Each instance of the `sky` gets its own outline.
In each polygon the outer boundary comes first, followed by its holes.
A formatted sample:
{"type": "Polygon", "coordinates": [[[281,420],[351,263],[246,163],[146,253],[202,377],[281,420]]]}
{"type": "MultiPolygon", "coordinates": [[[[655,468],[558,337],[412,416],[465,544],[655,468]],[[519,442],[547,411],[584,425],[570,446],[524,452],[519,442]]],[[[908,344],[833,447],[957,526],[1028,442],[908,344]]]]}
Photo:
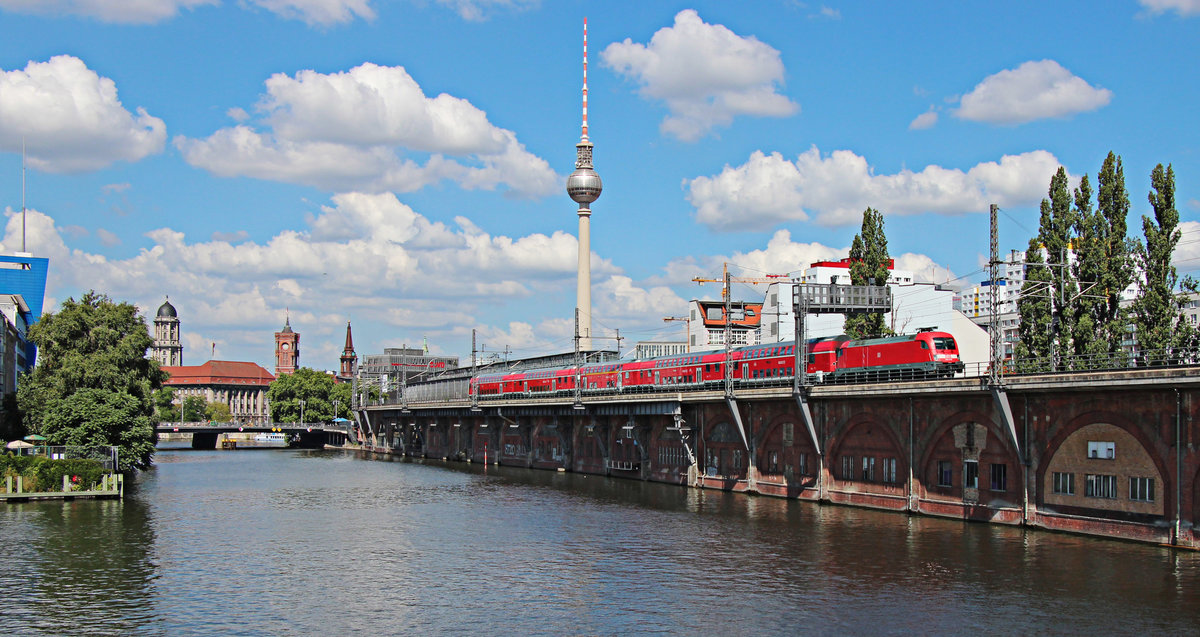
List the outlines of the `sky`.
{"type": "MultiPolygon", "coordinates": [[[[274,333],[287,321],[301,334],[301,365],[336,370],[349,320],[359,356],[407,344],[470,361],[473,329],[480,352],[522,357],[573,350],[578,216],[565,188],[581,133],[583,21],[588,20],[588,130],[603,191],[591,214],[593,335],[596,347],[629,349],[639,340],[683,340],[683,325],[662,318],[683,315],[692,298],[720,298],[720,287],[691,280],[719,277],[725,262],[736,277],[797,273],[814,261],[844,258],[868,206],[882,211],[891,255],[922,280],[964,288],[986,278],[989,203],[1000,205],[1000,250],[1024,249],[1038,225],[1038,207],[1059,165],[1074,179],[1097,173],[1110,150],[1121,157],[1131,202],[1130,237],[1140,238],[1152,168],[1172,164],[1184,235],[1175,256],[1181,274],[1200,271],[1200,0],[969,3],[502,0],[0,0],[0,207],[6,216],[0,252],[28,251],[51,260],[45,311],[90,289],[139,306],[149,321],[167,296],[179,312],[187,365],[215,359],[255,361],[273,370],[274,333]]],[[[733,286],[736,299],[761,300],[762,287],[733,286]]]]}

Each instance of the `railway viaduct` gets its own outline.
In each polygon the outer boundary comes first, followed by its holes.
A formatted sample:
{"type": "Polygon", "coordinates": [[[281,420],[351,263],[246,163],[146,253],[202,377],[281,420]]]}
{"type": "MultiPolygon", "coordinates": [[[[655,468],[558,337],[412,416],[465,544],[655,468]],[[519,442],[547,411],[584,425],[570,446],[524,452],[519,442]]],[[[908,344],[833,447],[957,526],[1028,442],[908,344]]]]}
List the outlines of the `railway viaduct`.
{"type": "Polygon", "coordinates": [[[703,390],[485,400],[447,400],[366,407],[360,414],[356,433],[366,449],[377,452],[578,472],[947,517],[1075,532],[1200,548],[1200,534],[1192,526],[1200,516],[1200,455],[1197,451],[1200,368],[1186,367],[1007,377],[1002,392],[992,391],[984,378],[811,387],[798,394],[790,387],[740,388],[733,392],[703,390]]]}

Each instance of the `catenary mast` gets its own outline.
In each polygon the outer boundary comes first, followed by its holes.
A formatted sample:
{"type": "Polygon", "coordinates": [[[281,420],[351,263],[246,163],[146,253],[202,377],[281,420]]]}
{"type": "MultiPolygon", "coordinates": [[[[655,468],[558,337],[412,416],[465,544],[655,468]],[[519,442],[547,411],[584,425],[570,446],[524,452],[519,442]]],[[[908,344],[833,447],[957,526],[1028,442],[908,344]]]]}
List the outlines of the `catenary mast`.
{"type": "Polygon", "coordinates": [[[602,189],[601,179],[592,167],[592,145],[588,137],[587,108],[587,21],[584,17],[583,46],[582,132],[577,148],[577,157],[574,171],[567,179],[567,191],[572,200],[578,204],[579,231],[578,238],[577,307],[579,317],[579,348],[584,351],[592,351],[591,332],[592,317],[591,306],[590,252],[590,204],[600,197],[602,189]]]}

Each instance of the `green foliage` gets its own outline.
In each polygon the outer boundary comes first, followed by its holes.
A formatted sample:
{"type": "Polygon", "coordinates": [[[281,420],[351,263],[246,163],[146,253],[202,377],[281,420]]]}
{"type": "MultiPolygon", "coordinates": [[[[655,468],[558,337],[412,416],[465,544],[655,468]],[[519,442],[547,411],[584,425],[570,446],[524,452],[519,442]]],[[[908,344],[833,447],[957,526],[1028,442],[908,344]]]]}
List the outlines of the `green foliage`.
{"type": "Polygon", "coordinates": [[[153,392],[152,398],[155,406],[155,419],[159,422],[175,422],[179,420],[180,413],[173,403],[175,396],[175,390],[170,387],[161,387],[153,392]]]}
{"type": "Polygon", "coordinates": [[[205,399],[199,396],[188,396],[183,399],[182,408],[184,422],[198,422],[207,420],[207,403],[205,399]]]}
{"type": "Polygon", "coordinates": [[[27,492],[42,491],[57,491],[61,490],[63,476],[75,476],[79,478],[75,484],[79,490],[91,490],[97,488],[105,471],[103,465],[95,460],[85,459],[76,459],[56,460],[38,455],[29,456],[23,455],[0,454],[0,480],[9,477],[22,477],[23,489],[27,492]]]}
{"type": "Polygon", "coordinates": [[[1127,217],[1130,207],[1121,158],[1110,151],[1098,175],[1097,226],[1097,240],[1102,247],[1103,255],[1099,279],[1085,279],[1096,283],[1095,292],[1105,298],[1098,310],[1097,322],[1100,327],[1100,337],[1110,353],[1120,352],[1123,341],[1127,338],[1127,328],[1130,322],[1127,310],[1121,306],[1121,293],[1136,279],[1134,255],[1136,244],[1128,238],[1127,217]]]}
{"type": "MultiPolygon", "coordinates": [[[[889,257],[882,213],[869,207],[863,213],[861,232],[854,237],[850,251],[850,276],[852,285],[885,285],[889,276],[888,266],[889,257]]],[[[884,313],[871,313],[846,316],[844,331],[854,339],[873,338],[893,333],[884,322],[884,313]]]]}
{"type": "Polygon", "coordinates": [[[57,314],[48,313],[29,329],[29,338],[39,347],[39,360],[33,371],[24,377],[18,387],[18,403],[24,415],[24,423],[29,431],[47,436],[54,445],[116,446],[120,448],[120,470],[148,467],[151,462],[156,435],[150,421],[154,414],[153,391],[161,386],[165,376],[156,363],[146,358],[146,352],[152,341],[142,318],[132,304],[114,302],[104,295],[89,290],[79,301],[68,297],[57,314]]]}
{"type": "Polygon", "coordinates": [[[228,404],[221,402],[211,402],[206,405],[205,414],[207,420],[217,422],[232,422],[232,415],[228,404]]]}
{"type": "Polygon", "coordinates": [[[1051,280],[1049,269],[1045,267],[1038,238],[1030,238],[1025,260],[1027,265],[1025,279],[1018,302],[1018,312],[1020,319],[1018,330],[1019,339],[1015,351],[1015,356],[1022,365],[1037,361],[1049,360],[1053,354],[1053,336],[1050,329],[1051,319],[1050,299],[1047,294],[1051,280]]]}
{"type": "Polygon", "coordinates": [[[335,417],[333,410],[333,400],[339,400],[338,412],[342,414],[348,414],[350,388],[348,384],[337,384],[332,377],[324,373],[310,368],[302,367],[292,374],[282,374],[273,381],[268,389],[267,397],[270,405],[271,417],[274,422],[301,422],[301,400],[305,401],[303,409],[303,422],[321,422],[328,421],[335,417]]]}
{"type": "MultiPolygon", "coordinates": [[[[1153,170],[1151,176],[1151,189],[1148,196],[1154,217],[1142,216],[1145,244],[1137,245],[1137,258],[1145,273],[1146,280],[1140,297],[1134,305],[1134,314],[1138,332],[1138,342],[1142,350],[1172,349],[1184,346],[1195,340],[1195,331],[1186,321],[1182,312],[1182,297],[1176,294],[1176,286],[1179,282],[1176,270],[1171,261],[1174,250],[1180,239],[1179,214],[1175,206],[1175,188],[1173,168],[1169,164],[1165,170],[1160,163],[1153,170]]],[[[1185,287],[1194,287],[1190,279],[1185,287]]]]}

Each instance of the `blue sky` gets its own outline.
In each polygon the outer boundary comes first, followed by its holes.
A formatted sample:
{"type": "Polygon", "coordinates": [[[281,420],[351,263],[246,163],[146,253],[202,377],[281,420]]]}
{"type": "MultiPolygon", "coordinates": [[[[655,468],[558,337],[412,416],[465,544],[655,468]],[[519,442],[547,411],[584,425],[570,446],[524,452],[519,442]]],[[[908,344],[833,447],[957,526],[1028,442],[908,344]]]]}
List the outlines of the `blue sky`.
{"type": "MultiPolygon", "coordinates": [[[[688,299],[717,297],[718,286],[700,287],[690,279],[719,275],[723,261],[743,276],[795,272],[814,260],[843,258],[868,205],[883,211],[891,254],[926,280],[962,285],[978,282],[988,246],[988,203],[1001,205],[1001,250],[1022,249],[1037,226],[1037,206],[1055,169],[1094,176],[1109,150],[1121,155],[1131,201],[1130,236],[1140,237],[1151,168],[1172,163],[1185,235],[1176,256],[1181,272],[1200,270],[1200,131],[1195,110],[1200,100],[1200,0],[1035,3],[755,2],[606,2],[511,0],[0,0],[0,205],[8,214],[3,251],[20,250],[21,145],[28,149],[26,246],[51,260],[46,307],[92,288],[153,313],[166,294],[179,310],[189,365],[216,357],[271,365],[274,333],[289,312],[307,367],[336,368],[347,319],[352,321],[359,355],[427,338],[432,351],[469,359],[472,327],[489,352],[509,348],[518,356],[572,349],[577,216],[564,188],[580,134],[582,19],[589,23],[589,133],[605,192],[592,207],[593,328],[598,340],[619,328],[624,341],[680,338],[683,328],[661,319],[684,312],[688,299]]],[[[752,299],[761,293],[739,285],[734,296],[752,299]]]]}

